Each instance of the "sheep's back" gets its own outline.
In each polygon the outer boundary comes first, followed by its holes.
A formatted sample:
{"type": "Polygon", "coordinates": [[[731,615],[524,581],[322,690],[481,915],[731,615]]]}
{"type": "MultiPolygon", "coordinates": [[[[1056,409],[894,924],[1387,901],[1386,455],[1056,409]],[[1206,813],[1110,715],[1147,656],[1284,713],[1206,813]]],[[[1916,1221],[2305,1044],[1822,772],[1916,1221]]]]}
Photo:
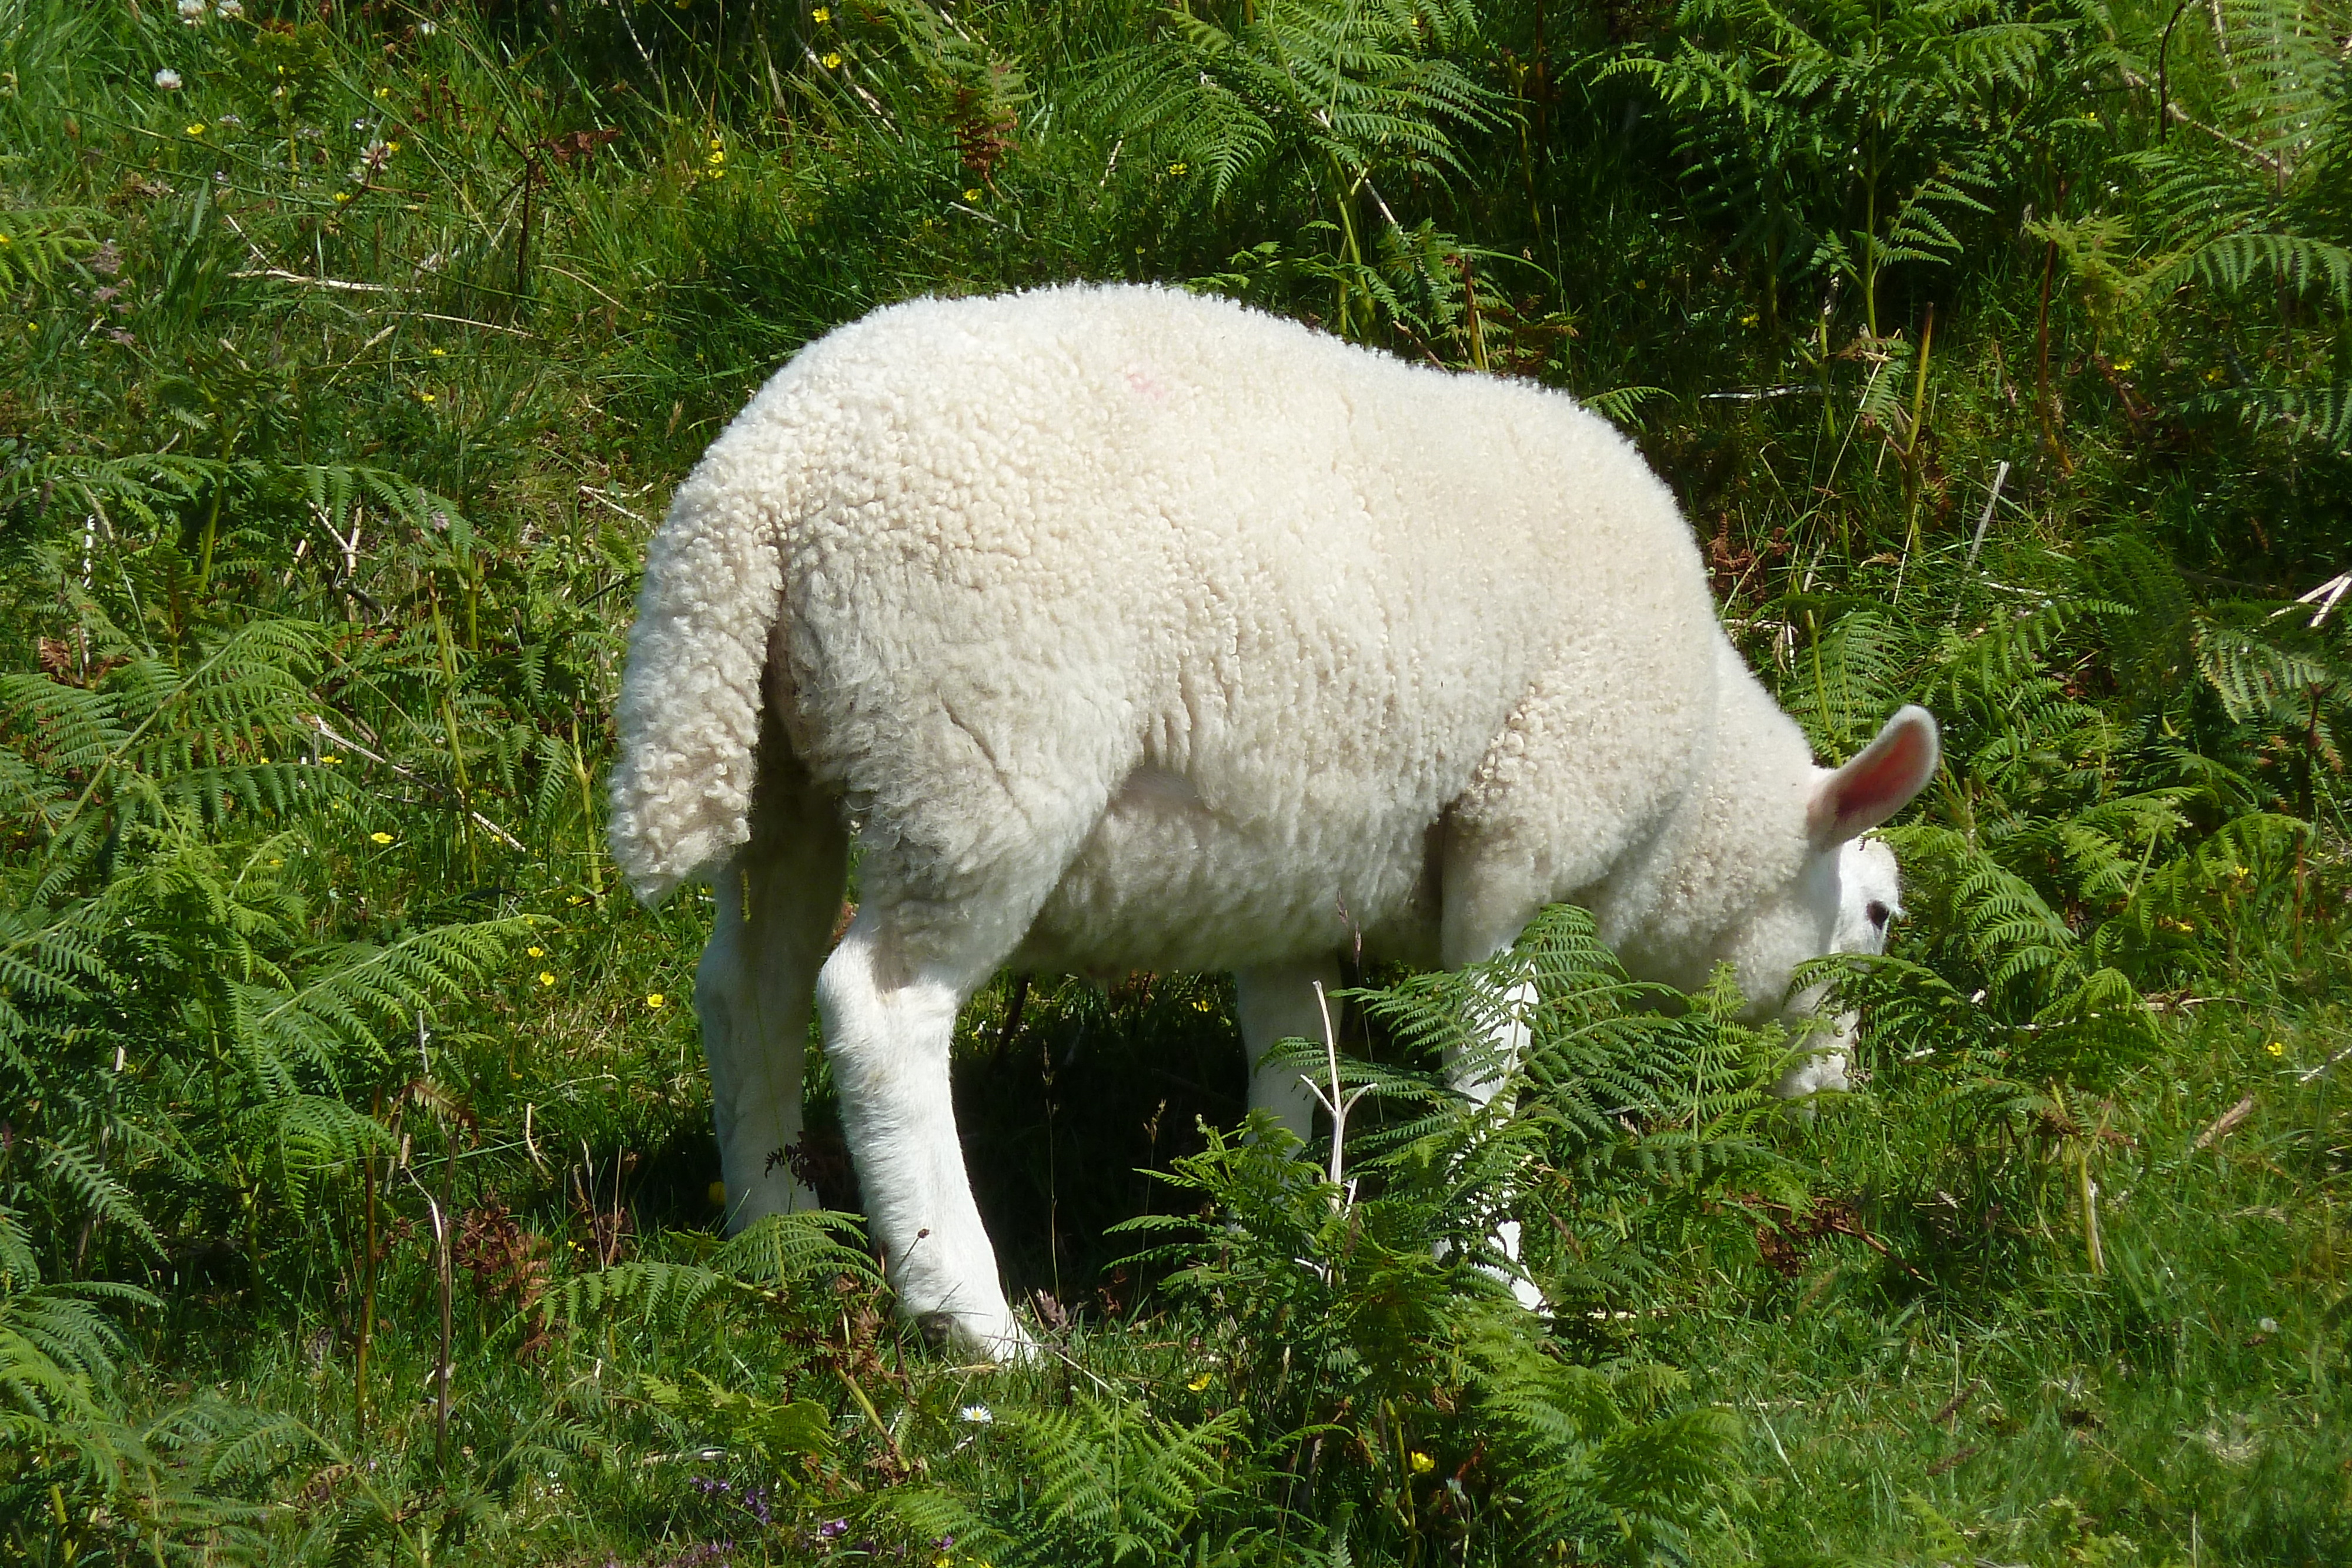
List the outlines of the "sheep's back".
{"type": "Polygon", "coordinates": [[[1676,648],[1713,621],[1695,546],[1664,488],[1618,433],[1566,397],[1526,385],[1412,366],[1237,307],[1160,289],[1070,288],[975,301],[919,301],[871,316],[812,346],[752,403],[719,444],[797,467],[796,499],[781,524],[780,701],[796,746],[903,862],[950,882],[1066,810],[1107,811],[1061,898],[1115,925],[1116,883],[1143,883],[1150,868],[1120,864],[1123,813],[1129,847],[1162,872],[1153,895],[1225,880],[1200,874],[1219,845],[1360,921],[1400,913],[1424,879],[1424,837],[1548,673],[1679,684],[1676,648]]]}

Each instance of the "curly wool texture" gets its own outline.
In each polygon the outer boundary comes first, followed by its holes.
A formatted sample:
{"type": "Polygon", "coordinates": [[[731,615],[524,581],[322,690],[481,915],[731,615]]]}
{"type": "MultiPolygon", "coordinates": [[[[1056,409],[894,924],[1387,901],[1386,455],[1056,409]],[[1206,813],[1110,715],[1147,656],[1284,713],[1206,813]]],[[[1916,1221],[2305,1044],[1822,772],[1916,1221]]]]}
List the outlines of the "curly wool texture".
{"type": "Polygon", "coordinates": [[[1808,840],[1807,808],[1824,775],[1720,632],[1695,542],[1668,493],[1621,434],[1559,392],[1411,365],[1227,303],[1156,288],[1080,286],[986,299],[921,300],[883,310],[812,344],[743,409],[680,490],[652,547],[622,695],[610,840],[639,895],[655,901],[745,842],[763,701],[802,766],[862,825],[864,886],[914,951],[1072,968],[1232,967],[1337,950],[1360,934],[1370,950],[1453,965],[1506,946],[1541,903],[1570,897],[1592,907],[1635,971],[1690,985],[1727,956],[1759,998],[1831,939],[1837,857],[1808,840]]]}
{"type": "Polygon", "coordinates": [[[609,837],[617,862],[643,899],[658,903],[697,867],[718,862],[747,839],[760,717],[760,684],[781,584],[776,533],[792,493],[773,461],[742,461],[752,455],[721,439],[680,488],[650,551],[630,638],[630,654],[618,710],[620,760],[612,782],[609,837]]]}

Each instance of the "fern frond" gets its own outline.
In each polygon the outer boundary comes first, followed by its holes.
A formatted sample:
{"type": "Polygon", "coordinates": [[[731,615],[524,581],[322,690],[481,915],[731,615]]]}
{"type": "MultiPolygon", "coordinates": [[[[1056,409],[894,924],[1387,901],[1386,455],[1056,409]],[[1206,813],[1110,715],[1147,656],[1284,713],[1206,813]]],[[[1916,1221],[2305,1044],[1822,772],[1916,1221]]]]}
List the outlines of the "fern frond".
{"type": "Polygon", "coordinates": [[[49,1143],[43,1152],[39,1168],[71,1192],[89,1213],[108,1219],[138,1239],[157,1255],[163,1251],[163,1242],[126,1186],[108,1169],[97,1153],[68,1141],[49,1143]]]}
{"type": "Polygon", "coordinates": [[[880,1288],[885,1282],[862,1244],[864,1228],[857,1216],[832,1210],[814,1210],[769,1216],[755,1221],[729,1240],[712,1258],[711,1267],[746,1283],[770,1289],[785,1290],[810,1281],[846,1276],[868,1287],[880,1288]]]}

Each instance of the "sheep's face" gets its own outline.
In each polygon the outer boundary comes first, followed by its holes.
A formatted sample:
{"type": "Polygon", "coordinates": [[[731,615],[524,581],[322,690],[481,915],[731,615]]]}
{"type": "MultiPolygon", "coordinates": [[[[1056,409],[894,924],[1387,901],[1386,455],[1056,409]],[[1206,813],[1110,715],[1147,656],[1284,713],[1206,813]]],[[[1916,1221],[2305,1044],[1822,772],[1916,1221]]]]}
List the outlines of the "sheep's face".
{"type": "Polygon", "coordinates": [[[1892,921],[1903,914],[1898,867],[1891,848],[1876,838],[1864,838],[1839,846],[1836,872],[1838,906],[1827,951],[1832,953],[1877,954],[1883,952],[1892,921]]]}
{"type": "Polygon", "coordinates": [[[1916,706],[1898,712],[1867,749],[1837,770],[1818,769],[1809,798],[1805,823],[1806,849],[1793,882],[1769,890],[1724,938],[1715,956],[1734,962],[1755,1016],[1797,1017],[1811,1013],[1820,999],[1819,987],[1790,998],[1790,983],[1801,965],[1828,953],[1881,953],[1892,921],[1901,911],[1899,874],[1893,852],[1884,842],[1863,836],[1906,806],[1931,779],[1940,759],[1937,731],[1933,716],[1916,706]]]}

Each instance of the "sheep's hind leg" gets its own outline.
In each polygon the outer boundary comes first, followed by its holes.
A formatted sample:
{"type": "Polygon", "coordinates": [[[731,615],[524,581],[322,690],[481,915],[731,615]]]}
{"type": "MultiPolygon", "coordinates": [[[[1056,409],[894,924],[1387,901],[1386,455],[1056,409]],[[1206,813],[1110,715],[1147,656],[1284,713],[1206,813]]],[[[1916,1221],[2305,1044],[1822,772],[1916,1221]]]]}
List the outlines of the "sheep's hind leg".
{"type": "Polygon", "coordinates": [[[817,1197],[791,1170],[786,1154],[803,1135],[802,1087],[813,993],[845,879],[846,839],[829,800],[814,789],[772,731],[762,742],[762,769],[750,841],[714,880],[715,929],[697,968],[695,1003],[712,1083],[713,1107],[730,1229],[767,1215],[819,1207],[817,1197]]]}
{"type": "Polygon", "coordinates": [[[1319,1043],[1325,1039],[1325,1018],[1314,988],[1319,981],[1327,996],[1340,983],[1336,959],[1327,956],[1297,964],[1268,966],[1235,972],[1236,999],[1242,1036],[1252,1069],[1247,1103],[1251,1111],[1266,1111],[1311,1150],[1313,1141],[1316,1098],[1296,1064],[1268,1065],[1264,1058],[1279,1041],[1295,1037],[1319,1043]]]}
{"type": "MultiPolygon", "coordinates": [[[[902,753],[871,773],[887,783],[867,810],[859,914],[819,975],[817,996],[826,1049],[869,1220],[901,1310],[931,1335],[992,1357],[1026,1359],[1033,1344],[1009,1309],[963,1161],[951,1095],[950,1056],[958,1009],[1017,947],[1103,816],[1114,784],[1133,767],[1132,745],[1117,707],[1091,716],[1079,701],[1062,701],[1055,724],[1041,724],[1030,706],[999,710],[974,697],[959,711],[915,712],[902,753]]],[[[1066,694],[1089,688],[1066,669],[1054,676],[1066,694]]]]}
{"type": "Polygon", "coordinates": [[[959,1008],[1003,955],[971,956],[970,961],[913,957],[890,916],[870,898],[821,971],[817,991],[825,1042],[872,1230],[902,1311],[932,1337],[998,1359],[1026,1360],[1034,1343],[1011,1313],[965,1169],[953,1107],[948,1059],[959,1008]]]}

